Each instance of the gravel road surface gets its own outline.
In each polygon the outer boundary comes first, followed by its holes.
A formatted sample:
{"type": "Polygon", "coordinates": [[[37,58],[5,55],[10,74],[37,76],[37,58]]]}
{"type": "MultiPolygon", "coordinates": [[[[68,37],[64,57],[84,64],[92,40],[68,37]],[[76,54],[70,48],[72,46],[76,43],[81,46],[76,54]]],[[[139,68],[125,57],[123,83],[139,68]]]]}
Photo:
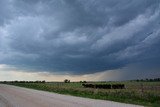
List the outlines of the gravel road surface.
{"type": "Polygon", "coordinates": [[[53,93],[41,91],[30,89],[24,88],[8,85],[0,84],[0,107],[142,107],[142,106],[127,104],[110,101],[98,100],[85,98],[77,97],[66,95],[64,95],[53,93]]]}

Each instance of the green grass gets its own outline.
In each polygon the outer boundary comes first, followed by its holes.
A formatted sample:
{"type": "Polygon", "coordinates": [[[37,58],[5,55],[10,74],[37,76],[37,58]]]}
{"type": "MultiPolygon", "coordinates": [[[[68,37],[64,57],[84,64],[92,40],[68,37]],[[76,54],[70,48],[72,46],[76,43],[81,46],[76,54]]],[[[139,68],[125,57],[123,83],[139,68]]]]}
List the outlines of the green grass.
{"type": "MultiPolygon", "coordinates": [[[[10,85],[15,85],[17,86],[29,88],[46,91],[60,93],[60,94],[64,94],[76,96],[91,98],[96,99],[108,100],[120,102],[135,104],[153,107],[159,107],[160,103],[160,92],[159,90],[160,82],[130,82],[126,81],[128,82],[103,82],[103,84],[112,84],[121,83],[125,84],[126,88],[127,89],[102,89],[86,88],[82,87],[81,83],[13,83],[10,85]],[[142,89],[142,85],[140,84],[143,84],[143,92],[142,89]]],[[[97,82],[96,83],[97,85],[97,82]]]]}

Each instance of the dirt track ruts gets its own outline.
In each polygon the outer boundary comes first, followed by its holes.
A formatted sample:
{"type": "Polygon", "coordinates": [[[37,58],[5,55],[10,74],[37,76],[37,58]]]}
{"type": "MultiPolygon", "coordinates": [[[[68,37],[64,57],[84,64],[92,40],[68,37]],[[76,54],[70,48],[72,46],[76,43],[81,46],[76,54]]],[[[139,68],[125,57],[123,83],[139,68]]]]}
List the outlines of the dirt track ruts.
{"type": "Polygon", "coordinates": [[[64,95],[53,93],[41,91],[30,89],[13,86],[10,85],[0,84],[0,107],[140,107],[142,106],[128,104],[115,102],[111,101],[98,100],[85,98],[77,97],[66,95],[64,95]]]}

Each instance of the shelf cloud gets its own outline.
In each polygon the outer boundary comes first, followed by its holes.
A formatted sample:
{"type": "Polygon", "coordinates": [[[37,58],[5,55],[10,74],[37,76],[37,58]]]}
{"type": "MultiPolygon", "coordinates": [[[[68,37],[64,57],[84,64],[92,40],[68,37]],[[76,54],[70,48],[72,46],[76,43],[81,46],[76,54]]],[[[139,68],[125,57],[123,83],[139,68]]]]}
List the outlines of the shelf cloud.
{"type": "MultiPolygon", "coordinates": [[[[86,75],[122,69],[130,65],[134,65],[134,68],[139,68],[138,64],[141,65],[141,72],[145,72],[146,68],[150,69],[154,68],[159,70],[160,62],[160,19],[160,0],[125,0],[121,1],[117,0],[70,0],[1,0],[0,3],[0,64],[4,64],[9,66],[13,66],[17,69],[26,70],[29,72],[43,72],[63,74],[78,75],[86,75]]],[[[132,71],[132,67],[127,71],[132,71]]]]}

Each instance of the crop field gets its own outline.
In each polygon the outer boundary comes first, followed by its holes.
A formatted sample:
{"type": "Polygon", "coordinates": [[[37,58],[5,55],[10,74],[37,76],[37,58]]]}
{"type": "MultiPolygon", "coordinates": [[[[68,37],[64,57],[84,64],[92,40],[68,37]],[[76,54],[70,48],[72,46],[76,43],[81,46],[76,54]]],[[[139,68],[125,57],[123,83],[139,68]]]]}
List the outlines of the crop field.
{"type": "Polygon", "coordinates": [[[126,81],[122,82],[87,82],[87,84],[112,84],[110,85],[119,84],[124,84],[126,88],[122,89],[107,89],[91,88],[87,88],[82,85],[84,83],[76,82],[65,83],[63,82],[55,82],[37,83],[9,83],[7,84],[14,85],[29,88],[46,91],[59,93],[61,94],[65,94],[69,95],[78,96],[96,99],[108,100],[120,102],[135,104],[141,105],[154,107],[158,107],[160,104],[160,82],[143,82],[129,81],[126,81]]]}

